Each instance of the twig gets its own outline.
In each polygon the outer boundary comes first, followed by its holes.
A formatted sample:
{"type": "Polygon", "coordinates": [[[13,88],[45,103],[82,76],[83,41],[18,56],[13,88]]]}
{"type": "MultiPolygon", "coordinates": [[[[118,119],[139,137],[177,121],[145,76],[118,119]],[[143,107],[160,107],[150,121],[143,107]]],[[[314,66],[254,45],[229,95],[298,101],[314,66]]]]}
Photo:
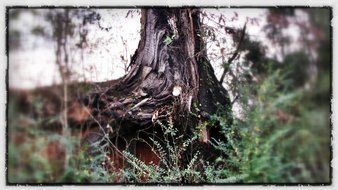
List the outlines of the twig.
{"type": "Polygon", "coordinates": [[[227,63],[227,67],[226,68],[224,64],[224,70],[220,80],[220,84],[222,84],[224,80],[225,76],[228,71],[229,67],[232,62],[238,55],[240,48],[241,45],[244,39],[245,31],[246,31],[246,27],[247,21],[244,25],[241,35],[240,40],[234,53],[230,59],[229,59],[227,63]]]}
{"type": "Polygon", "coordinates": [[[232,100],[231,105],[232,105],[236,102],[239,97],[238,93],[235,98],[232,100]]]}
{"type": "Polygon", "coordinates": [[[219,26],[219,27],[223,28],[232,32],[234,31],[234,28],[230,27],[224,25],[219,23],[220,22],[217,22],[213,19],[209,17],[206,13],[202,13],[202,16],[206,17],[207,19],[213,22],[219,26]]]}

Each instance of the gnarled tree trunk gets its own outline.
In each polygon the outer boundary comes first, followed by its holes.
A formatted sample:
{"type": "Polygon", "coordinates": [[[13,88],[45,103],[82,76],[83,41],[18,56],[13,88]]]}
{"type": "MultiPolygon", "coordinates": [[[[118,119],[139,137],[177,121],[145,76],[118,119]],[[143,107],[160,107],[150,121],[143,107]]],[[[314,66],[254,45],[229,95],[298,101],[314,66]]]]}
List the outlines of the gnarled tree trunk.
{"type": "MultiPolygon", "coordinates": [[[[170,120],[183,134],[186,130],[193,131],[201,120],[210,119],[210,115],[218,113],[224,113],[228,123],[231,123],[231,107],[229,97],[227,92],[217,80],[212,67],[207,59],[205,46],[201,36],[203,35],[199,16],[199,10],[190,8],[182,9],[143,9],[141,15],[141,39],[129,66],[128,74],[122,78],[119,82],[114,85],[107,88],[104,92],[96,93],[93,95],[89,103],[93,110],[93,115],[101,122],[119,121],[120,124],[123,123],[119,128],[120,135],[128,135],[156,123],[156,120],[170,120]]],[[[219,129],[212,131],[206,130],[205,135],[217,136],[219,129]]]]}

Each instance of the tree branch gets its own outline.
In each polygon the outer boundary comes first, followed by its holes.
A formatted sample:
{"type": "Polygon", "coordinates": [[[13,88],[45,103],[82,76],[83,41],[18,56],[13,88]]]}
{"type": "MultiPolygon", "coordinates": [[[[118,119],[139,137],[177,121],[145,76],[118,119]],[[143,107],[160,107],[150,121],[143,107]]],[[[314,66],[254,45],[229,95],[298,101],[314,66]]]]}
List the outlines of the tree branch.
{"type": "Polygon", "coordinates": [[[228,61],[226,66],[224,62],[223,64],[224,70],[220,80],[221,85],[222,84],[224,80],[225,76],[229,69],[229,67],[233,60],[238,56],[240,48],[241,45],[244,40],[245,30],[246,32],[246,27],[247,21],[244,25],[241,35],[240,40],[234,53],[228,61]]]}
{"type": "Polygon", "coordinates": [[[236,102],[239,97],[239,94],[237,94],[232,101],[231,104],[232,105],[236,102]]]}

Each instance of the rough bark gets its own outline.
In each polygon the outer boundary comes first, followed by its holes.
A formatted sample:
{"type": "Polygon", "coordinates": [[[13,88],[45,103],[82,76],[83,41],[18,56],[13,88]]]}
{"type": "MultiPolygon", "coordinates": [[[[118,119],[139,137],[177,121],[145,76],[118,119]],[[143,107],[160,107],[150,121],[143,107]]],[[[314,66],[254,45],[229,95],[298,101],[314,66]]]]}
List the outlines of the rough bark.
{"type": "MultiPolygon", "coordinates": [[[[113,85],[109,86],[103,91],[92,93],[85,102],[91,107],[93,116],[104,126],[114,123],[114,135],[111,137],[117,139],[122,137],[126,141],[130,141],[133,137],[138,136],[140,131],[155,125],[157,120],[166,121],[172,121],[182,134],[196,132],[195,128],[200,123],[211,118],[210,116],[217,113],[223,114],[229,125],[232,121],[230,100],[227,92],[215,77],[214,71],[206,55],[206,50],[202,38],[203,32],[201,26],[198,9],[144,9],[141,13],[141,40],[128,68],[128,74],[113,85]]],[[[212,127],[203,129],[202,134],[209,136],[201,141],[205,142],[211,137],[220,139],[220,128],[212,127]]]]}
{"type": "MultiPolygon", "coordinates": [[[[101,114],[107,117],[126,120],[142,126],[152,123],[158,119],[167,119],[170,115],[176,123],[185,119],[190,112],[199,110],[199,114],[203,117],[208,117],[208,115],[221,111],[230,112],[230,102],[226,90],[218,83],[213,70],[206,56],[206,51],[201,37],[202,33],[199,18],[199,9],[147,9],[142,11],[141,22],[141,39],[137,49],[131,61],[127,75],[121,79],[117,85],[111,87],[104,93],[95,94],[92,98],[91,107],[99,109],[101,114]]],[[[229,113],[227,118],[231,118],[229,113]]]]}

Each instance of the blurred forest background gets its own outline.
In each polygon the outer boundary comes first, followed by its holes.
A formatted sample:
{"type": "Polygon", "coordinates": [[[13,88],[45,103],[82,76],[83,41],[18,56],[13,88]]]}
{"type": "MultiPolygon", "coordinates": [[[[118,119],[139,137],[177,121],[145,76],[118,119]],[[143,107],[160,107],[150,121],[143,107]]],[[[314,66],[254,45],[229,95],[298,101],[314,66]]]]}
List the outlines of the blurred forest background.
{"type": "MultiPolygon", "coordinates": [[[[162,170],[151,164],[146,164],[134,155],[123,153],[130,166],[120,171],[111,171],[107,163],[110,159],[104,146],[98,148],[101,153],[96,156],[87,155],[81,143],[81,127],[73,127],[64,117],[77,121],[87,114],[72,105],[68,114],[60,111],[72,97],[81,97],[91,89],[102,88],[102,84],[109,85],[109,81],[120,78],[127,72],[131,57],[135,51],[140,37],[140,10],[136,9],[22,9],[10,8],[8,12],[9,78],[8,121],[7,161],[8,183],[140,183],[144,182],[163,183],[181,183],[183,175],[188,183],[327,183],[331,181],[330,174],[331,146],[330,99],[332,58],[331,29],[331,10],[327,8],[298,8],[202,9],[201,20],[203,24],[203,38],[207,45],[207,53],[217,77],[230,94],[234,116],[234,125],[223,129],[228,143],[214,143],[213,146],[225,153],[226,157],[220,157],[212,164],[194,157],[185,168],[176,167],[174,163],[162,170]],[[53,125],[56,120],[71,129],[71,134],[60,133],[59,126],[53,125]],[[203,173],[195,169],[196,162],[201,162],[204,168],[203,173]],[[48,106],[53,101],[61,102],[58,107],[48,106]]],[[[163,124],[169,138],[175,134],[175,130],[163,124]]],[[[163,149],[174,149],[175,145],[169,144],[163,149]]],[[[179,157],[178,152],[172,151],[172,157],[179,157]]],[[[222,119],[215,116],[214,120],[226,122],[222,119]]]]}

